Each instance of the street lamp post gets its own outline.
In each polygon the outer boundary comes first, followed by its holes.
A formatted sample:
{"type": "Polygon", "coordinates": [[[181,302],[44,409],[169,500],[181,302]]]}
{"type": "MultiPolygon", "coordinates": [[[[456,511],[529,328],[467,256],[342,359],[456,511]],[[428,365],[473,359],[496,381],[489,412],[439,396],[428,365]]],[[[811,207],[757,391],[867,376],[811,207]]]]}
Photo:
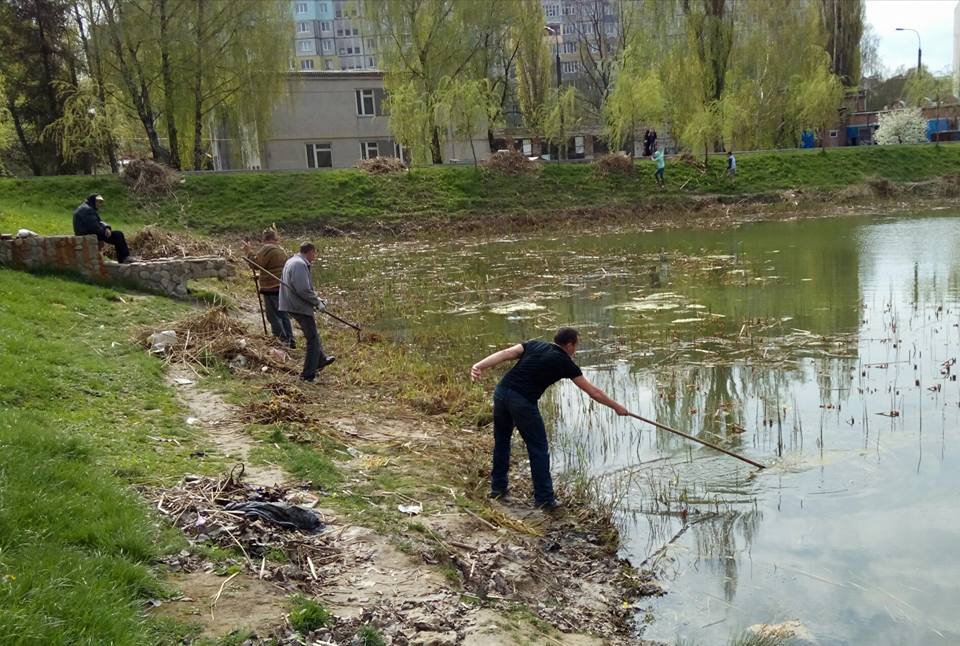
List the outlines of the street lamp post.
{"type": "Polygon", "coordinates": [[[910,28],[897,27],[895,31],[910,31],[914,32],[917,37],[918,41],[917,76],[919,79],[921,74],[922,61],[922,57],[921,40],[919,32],[917,30],[910,28]]]}

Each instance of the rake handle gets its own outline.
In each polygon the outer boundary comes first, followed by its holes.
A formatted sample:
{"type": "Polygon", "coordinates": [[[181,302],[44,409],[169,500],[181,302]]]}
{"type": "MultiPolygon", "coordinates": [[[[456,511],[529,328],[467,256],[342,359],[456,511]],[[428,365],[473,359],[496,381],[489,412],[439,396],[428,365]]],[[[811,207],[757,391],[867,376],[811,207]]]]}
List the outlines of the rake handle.
{"type": "Polygon", "coordinates": [[[698,438],[655,421],[643,417],[632,413],[628,412],[629,416],[668,432],[672,433],[703,445],[749,464],[760,469],[765,469],[766,466],[751,459],[733,452],[710,442],[698,438]]]}

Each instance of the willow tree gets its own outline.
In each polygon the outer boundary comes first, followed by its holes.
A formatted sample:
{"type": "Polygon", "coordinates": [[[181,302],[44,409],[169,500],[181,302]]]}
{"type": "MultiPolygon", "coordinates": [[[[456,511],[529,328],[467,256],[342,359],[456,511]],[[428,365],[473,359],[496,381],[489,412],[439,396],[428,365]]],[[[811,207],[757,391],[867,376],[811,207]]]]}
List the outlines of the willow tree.
{"type": "Polygon", "coordinates": [[[612,148],[621,148],[628,142],[634,140],[638,128],[643,124],[657,123],[663,120],[665,112],[663,89],[660,77],[657,71],[641,53],[639,46],[635,44],[628,47],[622,56],[622,68],[603,107],[604,137],[612,148]]]}
{"type": "Polygon", "coordinates": [[[575,86],[567,86],[562,90],[552,92],[545,107],[542,127],[544,137],[558,149],[558,158],[562,159],[566,157],[567,144],[571,135],[579,129],[583,119],[582,103],[575,86]]]}
{"type": "Polygon", "coordinates": [[[544,110],[551,87],[552,70],[550,49],[546,37],[546,26],[543,9],[540,0],[516,0],[519,8],[518,16],[511,28],[512,39],[517,43],[518,51],[516,66],[516,94],[524,125],[537,136],[542,135],[542,129],[544,110]]]}
{"type": "Polygon", "coordinates": [[[865,5],[864,0],[819,0],[821,25],[826,36],[826,50],[831,58],[831,72],[839,78],[845,87],[859,84],[861,67],[860,48],[864,25],[865,5]]]}
{"type": "Polygon", "coordinates": [[[60,154],[67,163],[83,166],[95,171],[98,166],[109,161],[113,150],[115,137],[126,130],[125,118],[121,107],[111,100],[101,103],[97,85],[91,78],[82,79],[76,86],[69,83],[58,83],[56,88],[63,100],[63,114],[43,130],[42,138],[57,145],[60,154]]]}
{"type": "Polygon", "coordinates": [[[480,51],[489,41],[491,32],[502,29],[502,14],[499,3],[494,0],[365,0],[365,14],[374,26],[379,41],[387,96],[386,105],[391,128],[400,143],[411,150],[415,160],[429,159],[434,163],[442,163],[441,126],[436,120],[442,80],[446,78],[478,79],[487,76],[480,51]],[[429,151],[429,156],[419,151],[424,147],[429,151]]]}
{"type": "Polygon", "coordinates": [[[442,80],[439,88],[435,114],[437,123],[446,125],[443,139],[448,139],[451,135],[457,139],[469,141],[474,164],[479,164],[474,142],[474,135],[483,128],[495,126],[499,111],[498,95],[490,79],[447,78],[442,80]]]}
{"type": "Polygon", "coordinates": [[[825,149],[825,141],[824,132],[832,125],[837,123],[844,94],[844,89],[839,77],[832,72],[830,56],[816,45],[809,45],[806,52],[800,52],[806,62],[806,67],[795,79],[792,95],[799,120],[804,129],[811,129],[819,131],[821,136],[821,147],[825,149]]]}

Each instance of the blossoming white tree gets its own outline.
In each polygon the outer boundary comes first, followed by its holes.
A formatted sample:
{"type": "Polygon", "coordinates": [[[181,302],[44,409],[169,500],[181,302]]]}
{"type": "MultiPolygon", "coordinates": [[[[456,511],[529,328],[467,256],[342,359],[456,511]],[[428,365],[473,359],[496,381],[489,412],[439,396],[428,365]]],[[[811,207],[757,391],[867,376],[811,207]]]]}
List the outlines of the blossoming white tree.
{"type": "Polygon", "coordinates": [[[912,144],[923,143],[927,141],[926,132],[927,122],[919,108],[905,108],[885,113],[879,115],[879,126],[874,138],[877,144],[883,145],[896,144],[912,144]]]}

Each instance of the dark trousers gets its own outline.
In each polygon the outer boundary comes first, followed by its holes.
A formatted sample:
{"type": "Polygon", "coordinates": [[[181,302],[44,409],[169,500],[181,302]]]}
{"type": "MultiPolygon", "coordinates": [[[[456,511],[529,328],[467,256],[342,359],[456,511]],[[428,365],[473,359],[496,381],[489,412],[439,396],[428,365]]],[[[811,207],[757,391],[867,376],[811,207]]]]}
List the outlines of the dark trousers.
{"type": "Polygon", "coordinates": [[[658,184],[659,185],[663,185],[664,181],[664,168],[658,168],[655,173],[655,178],[658,184]]]}
{"type": "Polygon", "coordinates": [[[493,411],[494,423],[494,437],[493,466],[491,474],[491,490],[495,493],[506,493],[508,486],[508,475],[512,433],[515,426],[527,446],[536,505],[554,502],[554,492],[550,469],[550,459],[548,442],[544,423],[537,405],[512,389],[498,386],[495,391],[493,411]]]}
{"type": "Polygon", "coordinates": [[[123,233],[121,231],[111,230],[111,234],[107,236],[98,235],[98,239],[114,246],[115,248],[118,261],[122,261],[131,255],[123,233]]]}
{"type": "Polygon", "coordinates": [[[266,318],[270,325],[272,334],[283,342],[289,344],[293,339],[293,332],[291,322],[287,312],[279,311],[279,291],[265,291],[261,293],[264,301],[266,318]]]}
{"type": "Polygon", "coordinates": [[[314,316],[290,312],[289,316],[295,319],[297,323],[304,335],[306,343],[306,351],[304,365],[301,378],[305,380],[313,380],[316,376],[321,359],[324,355],[314,316]]]}

